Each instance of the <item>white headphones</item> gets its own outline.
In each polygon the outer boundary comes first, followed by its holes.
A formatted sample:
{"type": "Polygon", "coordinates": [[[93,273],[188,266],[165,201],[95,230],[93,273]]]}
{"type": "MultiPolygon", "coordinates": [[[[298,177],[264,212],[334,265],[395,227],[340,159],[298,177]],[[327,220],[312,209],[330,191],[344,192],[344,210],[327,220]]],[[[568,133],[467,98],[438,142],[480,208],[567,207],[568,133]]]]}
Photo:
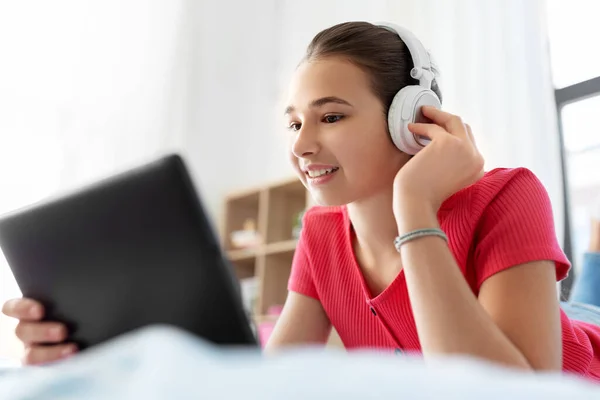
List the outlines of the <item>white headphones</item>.
{"type": "Polygon", "coordinates": [[[411,77],[419,80],[419,85],[410,85],[403,88],[396,94],[391,104],[388,114],[388,128],[392,140],[398,149],[410,155],[414,155],[428,144],[431,140],[412,134],[408,129],[408,123],[427,121],[422,115],[420,110],[423,105],[431,106],[441,109],[441,102],[437,95],[431,89],[432,82],[436,77],[430,56],[426,49],[414,34],[407,29],[387,22],[375,24],[397,34],[406,45],[411,55],[414,67],[410,72],[411,77]]]}

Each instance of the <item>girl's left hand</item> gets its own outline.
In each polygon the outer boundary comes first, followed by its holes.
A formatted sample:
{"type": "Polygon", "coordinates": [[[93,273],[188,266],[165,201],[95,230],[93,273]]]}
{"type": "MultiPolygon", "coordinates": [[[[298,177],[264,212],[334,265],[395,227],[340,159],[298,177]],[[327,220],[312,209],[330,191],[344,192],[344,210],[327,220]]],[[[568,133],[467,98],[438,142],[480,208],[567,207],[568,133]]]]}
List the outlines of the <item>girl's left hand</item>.
{"type": "Polygon", "coordinates": [[[408,128],[412,133],[429,138],[431,142],[404,165],[397,174],[394,181],[394,211],[398,217],[405,206],[416,205],[420,207],[431,207],[432,212],[437,212],[443,202],[453,194],[478,181],[484,174],[484,159],[476,146],[470,127],[463,122],[460,117],[450,114],[432,107],[424,106],[422,110],[423,115],[434,123],[421,123],[409,124],[408,128]]]}

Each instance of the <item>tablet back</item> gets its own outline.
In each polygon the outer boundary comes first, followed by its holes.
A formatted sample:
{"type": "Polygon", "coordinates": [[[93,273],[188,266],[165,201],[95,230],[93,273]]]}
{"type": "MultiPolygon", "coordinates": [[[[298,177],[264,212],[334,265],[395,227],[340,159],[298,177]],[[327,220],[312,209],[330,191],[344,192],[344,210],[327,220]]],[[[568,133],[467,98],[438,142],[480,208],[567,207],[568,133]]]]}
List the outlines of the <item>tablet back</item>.
{"type": "Polygon", "coordinates": [[[170,324],[187,330],[213,343],[225,345],[256,345],[256,340],[243,308],[238,286],[231,267],[226,260],[181,158],[175,154],[109,178],[74,192],[14,212],[0,218],[0,246],[24,296],[41,301],[47,309],[46,319],[65,322],[70,329],[70,340],[85,348],[140,327],[155,324],[170,324]]]}

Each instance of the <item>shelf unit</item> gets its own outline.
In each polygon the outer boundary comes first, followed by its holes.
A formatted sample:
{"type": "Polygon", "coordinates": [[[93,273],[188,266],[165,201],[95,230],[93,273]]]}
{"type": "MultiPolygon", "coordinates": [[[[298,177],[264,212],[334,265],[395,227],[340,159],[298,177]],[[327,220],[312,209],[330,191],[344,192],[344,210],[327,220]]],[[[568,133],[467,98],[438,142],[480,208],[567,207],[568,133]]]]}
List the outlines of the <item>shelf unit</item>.
{"type": "MultiPolygon", "coordinates": [[[[266,321],[275,321],[276,317],[269,315],[270,308],[282,306],[287,295],[287,285],[290,274],[293,257],[297,242],[299,214],[313,205],[312,198],[301,182],[296,177],[281,181],[232,193],[225,198],[224,214],[221,232],[221,238],[227,257],[231,261],[238,279],[242,281],[242,291],[244,281],[254,280],[255,295],[251,301],[246,301],[247,310],[256,325],[266,321]],[[243,231],[245,227],[254,227],[257,235],[253,244],[242,247],[236,246],[231,233],[243,231]]],[[[333,330],[329,345],[341,346],[337,335],[333,330]]]]}

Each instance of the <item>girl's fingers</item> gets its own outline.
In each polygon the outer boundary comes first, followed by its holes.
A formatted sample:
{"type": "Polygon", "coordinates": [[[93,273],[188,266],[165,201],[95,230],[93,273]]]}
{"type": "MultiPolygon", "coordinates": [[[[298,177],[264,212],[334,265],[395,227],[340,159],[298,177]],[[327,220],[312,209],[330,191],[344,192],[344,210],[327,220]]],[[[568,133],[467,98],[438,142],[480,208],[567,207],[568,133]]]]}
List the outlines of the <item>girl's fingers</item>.
{"type": "Polygon", "coordinates": [[[62,345],[48,346],[39,346],[27,347],[25,350],[22,361],[26,365],[37,365],[50,363],[58,361],[70,356],[77,352],[77,347],[73,344],[60,344],[62,345]]]}
{"type": "Polygon", "coordinates": [[[30,322],[22,321],[17,324],[15,331],[17,338],[26,344],[47,343],[58,343],[64,341],[67,337],[67,330],[65,326],[56,322],[30,322]]]}
{"type": "Polygon", "coordinates": [[[431,106],[424,106],[420,109],[424,116],[428,118],[436,124],[444,128],[448,132],[453,135],[462,138],[466,138],[468,134],[465,125],[460,117],[443,111],[431,106]]]}
{"type": "Polygon", "coordinates": [[[3,304],[2,311],[7,316],[18,319],[22,321],[36,321],[41,319],[44,314],[43,306],[39,303],[33,300],[25,298],[18,298],[16,299],[12,299],[7,301],[3,304]]]}
{"type": "Polygon", "coordinates": [[[449,134],[443,128],[438,125],[426,123],[412,123],[408,125],[409,131],[416,135],[420,135],[428,138],[432,140],[439,136],[449,134]]]}
{"type": "Polygon", "coordinates": [[[473,144],[476,144],[476,142],[473,134],[470,125],[465,123],[465,126],[468,136],[473,144]]]}

